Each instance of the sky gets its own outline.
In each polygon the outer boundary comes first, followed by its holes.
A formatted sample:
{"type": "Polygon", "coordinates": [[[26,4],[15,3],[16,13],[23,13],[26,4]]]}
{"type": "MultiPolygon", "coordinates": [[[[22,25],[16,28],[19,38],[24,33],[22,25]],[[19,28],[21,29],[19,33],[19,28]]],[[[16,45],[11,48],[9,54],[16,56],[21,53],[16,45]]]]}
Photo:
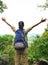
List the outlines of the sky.
{"type": "MultiPolygon", "coordinates": [[[[7,22],[16,27],[17,29],[18,27],[18,22],[20,21],[24,21],[25,25],[24,28],[26,29],[30,27],[31,26],[32,26],[37,23],[42,19],[40,18],[48,18],[48,8],[45,12],[42,8],[37,7],[38,5],[43,4],[44,4],[46,0],[3,0],[4,4],[5,2],[6,4],[8,8],[8,9],[5,10],[4,13],[0,14],[0,34],[13,34],[14,36],[14,33],[9,26],[5,25],[7,24],[5,23],[1,20],[2,17],[6,18],[7,22]]],[[[29,34],[42,34],[44,32],[44,28],[45,29],[48,22],[47,21],[39,25],[30,31],[29,34]]]]}

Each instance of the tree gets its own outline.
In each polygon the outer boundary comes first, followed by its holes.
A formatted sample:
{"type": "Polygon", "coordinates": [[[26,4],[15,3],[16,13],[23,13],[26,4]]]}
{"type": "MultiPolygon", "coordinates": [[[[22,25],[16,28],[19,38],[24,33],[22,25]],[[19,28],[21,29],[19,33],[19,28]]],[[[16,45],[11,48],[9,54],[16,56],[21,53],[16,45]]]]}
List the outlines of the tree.
{"type": "Polygon", "coordinates": [[[0,13],[4,12],[4,9],[8,9],[7,8],[6,4],[2,3],[4,2],[0,0],[0,13]]]}
{"type": "Polygon", "coordinates": [[[40,5],[38,6],[44,8],[45,11],[47,7],[48,9],[48,0],[45,0],[47,1],[43,4],[45,5],[40,5]]]}
{"type": "Polygon", "coordinates": [[[5,34],[7,35],[0,36],[0,50],[4,50],[7,46],[7,45],[11,45],[13,43],[14,37],[13,35],[9,35],[5,34]]]}
{"type": "Polygon", "coordinates": [[[0,61],[4,62],[3,63],[3,65],[10,65],[14,65],[14,56],[15,52],[14,51],[14,47],[13,43],[14,37],[13,35],[6,34],[1,36],[0,37],[0,61]],[[6,64],[4,64],[4,63],[5,63],[6,64]]]}

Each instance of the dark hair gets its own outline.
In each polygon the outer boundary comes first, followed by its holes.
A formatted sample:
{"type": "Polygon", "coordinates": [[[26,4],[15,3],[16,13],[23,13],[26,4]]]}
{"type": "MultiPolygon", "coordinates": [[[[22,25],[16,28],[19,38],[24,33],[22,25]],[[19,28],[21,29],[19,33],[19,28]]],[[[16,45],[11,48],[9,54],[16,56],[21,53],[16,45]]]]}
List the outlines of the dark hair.
{"type": "Polygon", "coordinates": [[[24,25],[24,22],[23,21],[19,21],[18,25],[19,23],[19,28],[22,29],[23,29],[24,25]]]}

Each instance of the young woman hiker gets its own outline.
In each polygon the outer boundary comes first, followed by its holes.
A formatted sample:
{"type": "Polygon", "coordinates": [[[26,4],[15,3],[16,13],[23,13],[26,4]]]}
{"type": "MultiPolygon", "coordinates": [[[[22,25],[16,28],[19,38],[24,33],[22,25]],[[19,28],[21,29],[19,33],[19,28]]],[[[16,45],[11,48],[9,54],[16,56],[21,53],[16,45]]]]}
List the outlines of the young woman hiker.
{"type": "Polygon", "coordinates": [[[28,52],[27,47],[28,49],[27,36],[28,32],[30,32],[33,28],[42,23],[46,21],[46,19],[41,18],[43,19],[39,20],[41,21],[36,24],[32,26],[27,29],[24,29],[24,22],[23,21],[19,21],[18,25],[19,27],[18,31],[14,26],[13,26],[7,22],[5,18],[2,18],[2,22],[3,20],[9,27],[10,25],[10,27],[13,31],[15,34],[14,47],[16,51],[15,58],[15,65],[19,65],[23,64],[24,65],[28,65],[28,52]]]}

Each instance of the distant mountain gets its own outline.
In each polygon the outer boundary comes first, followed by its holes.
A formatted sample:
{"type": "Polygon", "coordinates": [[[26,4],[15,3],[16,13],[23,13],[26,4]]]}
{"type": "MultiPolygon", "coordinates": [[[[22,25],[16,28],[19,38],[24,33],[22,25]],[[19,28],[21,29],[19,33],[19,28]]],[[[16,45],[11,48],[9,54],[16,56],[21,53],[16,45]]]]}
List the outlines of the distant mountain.
{"type": "Polygon", "coordinates": [[[29,34],[28,37],[28,42],[31,42],[34,38],[35,40],[36,34],[29,34]]]}
{"type": "Polygon", "coordinates": [[[29,33],[28,38],[30,38],[34,39],[36,36],[36,34],[30,34],[29,33]]]}
{"type": "Polygon", "coordinates": [[[1,37],[3,35],[1,34],[0,34],[1,37]]]}
{"type": "MultiPolygon", "coordinates": [[[[32,42],[33,38],[34,40],[37,34],[30,34],[28,36],[28,42],[32,42]]],[[[41,34],[39,34],[37,35],[41,36],[41,34]]]]}

